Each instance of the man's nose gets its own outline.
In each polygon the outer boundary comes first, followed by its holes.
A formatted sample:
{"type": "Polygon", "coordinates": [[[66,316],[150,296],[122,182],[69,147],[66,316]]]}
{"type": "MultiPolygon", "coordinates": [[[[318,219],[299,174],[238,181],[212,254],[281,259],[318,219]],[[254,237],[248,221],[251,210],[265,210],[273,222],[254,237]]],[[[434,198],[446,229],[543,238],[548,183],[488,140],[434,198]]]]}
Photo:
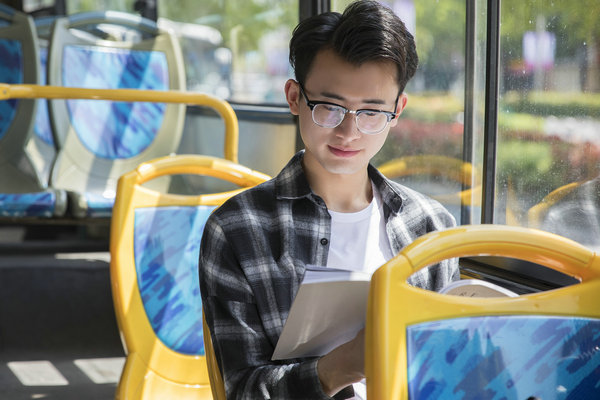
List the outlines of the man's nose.
{"type": "Polygon", "coordinates": [[[361,133],[357,126],[356,114],[347,112],[344,116],[342,122],[336,128],[336,132],[339,137],[343,137],[347,140],[353,140],[360,137],[361,133]]]}

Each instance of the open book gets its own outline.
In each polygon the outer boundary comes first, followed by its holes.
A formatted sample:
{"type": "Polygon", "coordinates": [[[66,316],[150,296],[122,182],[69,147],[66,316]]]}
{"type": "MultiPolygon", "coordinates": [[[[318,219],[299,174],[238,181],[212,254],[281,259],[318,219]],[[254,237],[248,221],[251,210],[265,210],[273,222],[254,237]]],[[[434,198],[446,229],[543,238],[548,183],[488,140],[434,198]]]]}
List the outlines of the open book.
{"type": "Polygon", "coordinates": [[[490,282],[477,279],[465,279],[452,282],[442,288],[439,293],[459,296],[472,297],[516,297],[519,295],[503,287],[490,282]]]}
{"type": "MultiPolygon", "coordinates": [[[[351,340],[365,326],[367,302],[371,275],[367,273],[313,266],[307,266],[305,276],[294,301],[272,357],[273,360],[324,355],[338,346],[351,340]]],[[[440,293],[472,297],[518,296],[518,295],[504,288],[489,282],[475,279],[469,279],[452,282],[442,289],[440,293]]]]}
{"type": "Polygon", "coordinates": [[[304,278],[296,296],[272,357],[273,360],[323,355],[342,344],[351,340],[365,326],[367,301],[371,274],[316,266],[307,266],[304,278]]]}

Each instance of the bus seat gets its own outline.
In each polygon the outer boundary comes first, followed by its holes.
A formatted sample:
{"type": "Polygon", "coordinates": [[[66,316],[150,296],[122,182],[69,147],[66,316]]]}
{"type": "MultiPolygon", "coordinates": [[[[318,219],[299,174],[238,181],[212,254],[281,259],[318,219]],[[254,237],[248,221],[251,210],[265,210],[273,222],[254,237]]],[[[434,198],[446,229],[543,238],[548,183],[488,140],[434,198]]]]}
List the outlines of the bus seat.
{"type": "Polygon", "coordinates": [[[202,308],[199,290],[198,265],[200,241],[204,224],[212,210],[236,193],[267,180],[268,176],[224,159],[197,155],[176,155],[161,158],[144,163],[120,178],[111,223],[110,251],[111,255],[110,275],[116,315],[127,356],[126,362],[117,390],[117,399],[208,399],[212,398],[206,361],[202,322],[202,308]],[[178,174],[205,175],[227,180],[242,188],[233,191],[193,196],[163,193],[146,187],[145,183],[162,176],[178,174]]]}
{"type": "MultiPolygon", "coordinates": [[[[45,99],[36,99],[37,107],[33,132],[26,145],[26,152],[30,158],[41,180],[47,184],[50,178],[50,173],[55,160],[57,151],[49,115],[48,106],[48,101],[45,99]]],[[[47,64],[49,37],[52,25],[57,16],[45,16],[34,19],[38,42],[39,60],[40,71],[39,72],[39,85],[47,85],[47,64]]]]}
{"type": "MultiPolygon", "coordinates": [[[[132,103],[108,101],[63,99],[50,101],[49,106],[58,152],[50,180],[51,186],[68,191],[74,217],[109,217],[113,206],[117,180],[124,173],[133,169],[142,162],[176,152],[181,135],[185,116],[185,105],[143,102],[132,103]]],[[[126,13],[107,11],[75,14],[55,20],[51,34],[48,57],[48,84],[54,86],[109,89],[185,90],[185,78],[181,50],[174,35],[157,27],[154,21],[126,13]]],[[[168,182],[158,180],[152,183],[158,191],[168,186],[168,182]]]]}
{"type": "Polygon", "coordinates": [[[457,220],[460,221],[460,207],[464,205],[472,207],[480,207],[481,201],[481,186],[480,177],[470,163],[455,158],[439,155],[426,154],[422,155],[405,156],[390,160],[377,167],[379,171],[390,179],[422,175],[427,176],[441,176],[459,184],[466,189],[448,193],[439,193],[439,189],[431,190],[431,188],[415,188],[420,191],[439,201],[450,210],[457,220]]]}
{"type": "Polygon", "coordinates": [[[534,228],[540,228],[546,215],[550,208],[559,202],[569,194],[584,182],[572,182],[559,187],[548,194],[538,203],[530,208],[528,211],[528,226],[534,228]]]}
{"type": "Polygon", "coordinates": [[[600,392],[600,307],[600,259],[596,253],[573,241],[551,233],[528,228],[500,225],[467,225],[424,235],[405,248],[400,254],[378,269],[372,277],[367,314],[365,363],[368,397],[378,399],[473,398],[502,399],[599,398],[600,392]],[[407,278],[416,271],[448,258],[479,255],[489,255],[516,258],[540,264],[577,278],[580,283],[552,290],[512,297],[478,298],[445,295],[413,287],[406,283],[407,278]]]}
{"type": "MultiPolygon", "coordinates": [[[[49,189],[47,179],[40,175],[31,156],[26,150],[26,144],[33,135],[36,100],[23,100],[9,99],[0,102],[0,217],[51,217],[63,215],[66,209],[66,195],[64,191],[49,189]]],[[[37,84],[40,78],[39,50],[35,27],[30,16],[0,4],[0,82],[11,84],[37,84]]]]}
{"type": "Polygon", "coordinates": [[[207,324],[206,319],[203,313],[203,334],[205,339],[204,343],[205,347],[205,354],[213,399],[218,400],[226,400],[226,395],[224,383],[216,357],[212,342],[212,338],[210,333],[210,329],[207,324]]]}
{"type": "Polygon", "coordinates": [[[542,201],[532,207],[528,211],[528,220],[529,226],[564,236],[595,250],[600,249],[600,176],[584,181],[575,182],[559,187],[544,197],[542,201]]]}
{"type": "MultiPolygon", "coordinates": [[[[17,99],[78,99],[101,100],[117,102],[147,102],[173,104],[188,104],[211,108],[223,119],[225,129],[224,148],[223,152],[226,159],[230,160],[237,160],[238,142],[239,129],[236,115],[230,104],[225,101],[210,95],[199,93],[171,90],[167,91],[132,89],[94,89],[74,87],[62,87],[45,85],[19,84],[6,84],[0,83],[0,100],[17,99]]],[[[200,185],[195,181],[193,186],[180,185],[174,190],[168,190],[173,193],[185,194],[192,192],[196,193],[200,192],[207,193],[221,192],[226,190],[213,190],[212,186],[204,186],[200,185]]],[[[229,190],[236,185],[229,184],[225,186],[229,190]]],[[[155,180],[158,180],[171,177],[160,177],[155,180]]],[[[151,188],[153,182],[148,182],[151,188]]],[[[166,185],[158,185],[162,187],[166,185]]]]}

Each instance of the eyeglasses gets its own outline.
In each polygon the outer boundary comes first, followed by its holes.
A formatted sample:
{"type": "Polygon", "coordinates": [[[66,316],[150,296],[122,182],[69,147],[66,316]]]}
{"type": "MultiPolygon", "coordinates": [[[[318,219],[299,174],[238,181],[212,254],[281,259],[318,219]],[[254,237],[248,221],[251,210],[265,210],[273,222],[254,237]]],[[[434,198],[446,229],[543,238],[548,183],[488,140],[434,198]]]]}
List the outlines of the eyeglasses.
{"type": "MultiPolygon", "coordinates": [[[[387,111],[368,109],[350,110],[337,104],[323,101],[310,101],[306,95],[303,86],[299,84],[300,90],[306,102],[307,106],[311,109],[313,122],[317,125],[326,128],[334,128],[340,125],[347,114],[355,114],[355,118],[357,129],[364,134],[377,134],[383,131],[392,119],[396,118],[399,114],[387,111]]],[[[394,104],[397,104],[400,94],[399,92],[394,104]]]]}

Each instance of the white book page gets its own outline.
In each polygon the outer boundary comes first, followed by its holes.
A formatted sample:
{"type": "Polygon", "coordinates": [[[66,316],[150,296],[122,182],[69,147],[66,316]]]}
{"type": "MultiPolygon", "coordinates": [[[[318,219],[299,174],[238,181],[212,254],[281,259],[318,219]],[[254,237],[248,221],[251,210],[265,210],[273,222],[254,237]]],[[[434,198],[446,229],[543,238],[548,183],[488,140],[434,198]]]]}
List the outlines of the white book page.
{"type": "Polygon", "coordinates": [[[518,294],[496,284],[487,281],[476,279],[462,279],[464,280],[453,281],[440,290],[439,293],[466,297],[517,297],[518,294]]]}
{"type": "MultiPolygon", "coordinates": [[[[305,276],[294,301],[272,357],[275,360],[304,357],[322,356],[342,344],[352,340],[365,325],[367,304],[371,275],[367,273],[307,265],[305,276]]],[[[486,281],[474,279],[453,281],[438,292],[444,294],[471,297],[515,297],[517,294],[500,286],[486,281]]]]}
{"type": "Polygon", "coordinates": [[[273,360],[324,355],[338,346],[351,340],[365,325],[367,301],[371,274],[321,267],[308,266],[304,279],[299,289],[272,357],[273,360]]]}

